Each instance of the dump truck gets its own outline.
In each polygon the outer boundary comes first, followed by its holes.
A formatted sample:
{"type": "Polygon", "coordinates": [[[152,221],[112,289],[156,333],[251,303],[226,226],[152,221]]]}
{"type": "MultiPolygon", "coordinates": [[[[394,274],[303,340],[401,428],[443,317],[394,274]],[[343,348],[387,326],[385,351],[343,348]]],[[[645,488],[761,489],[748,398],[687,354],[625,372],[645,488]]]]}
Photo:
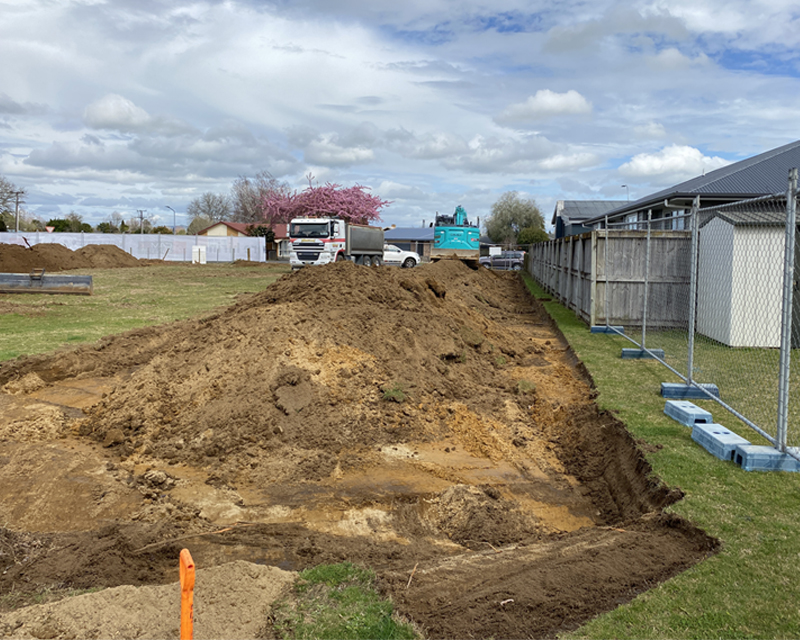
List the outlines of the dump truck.
{"type": "Polygon", "coordinates": [[[430,256],[432,261],[443,259],[458,259],[477,266],[480,255],[479,244],[479,223],[471,224],[463,207],[459,204],[452,215],[442,215],[437,213],[434,225],[434,240],[430,256]]]}
{"type": "Polygon", "coordinates": [[[296,218],[291,221],[289,227],[290,249],[290,263],[293,270],[306,266],[327,264],[333,262],[347,260],[366,266],[380,266],[383,262],[384,232],[382,228],[351,223],[337,218],[325,217],[321,218],[296,218]]]}

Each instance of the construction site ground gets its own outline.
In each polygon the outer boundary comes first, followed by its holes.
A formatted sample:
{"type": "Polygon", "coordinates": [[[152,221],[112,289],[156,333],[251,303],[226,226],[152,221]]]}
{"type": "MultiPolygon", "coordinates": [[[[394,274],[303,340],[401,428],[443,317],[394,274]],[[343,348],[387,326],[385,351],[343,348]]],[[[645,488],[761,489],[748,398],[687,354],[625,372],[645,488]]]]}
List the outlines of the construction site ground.
{"type": "Polygon", "coordinates": [[[663,510],[682,495],[659,481],[622,423],[596,406],[591,381],[541,306],[529,296],[519,274],[470,268],[459,261],[442,261],[408,270],[339,263],[288,274],[269,287],[212,316],[109,336],[98,343],[0,363],[0,560],[0,636],[24,638],[178,637],[178,554],[188,547],[198,567],[195,637],[270,637],[269,606],[286,593],[298,569],[346,560],[372,568],[398,611],[430,638],[550,638],[631,599],[715,552],[717,543],[688,522],[663,510]],[[14,595],[104,589],[51,603],[14,609],[14,595]]]}

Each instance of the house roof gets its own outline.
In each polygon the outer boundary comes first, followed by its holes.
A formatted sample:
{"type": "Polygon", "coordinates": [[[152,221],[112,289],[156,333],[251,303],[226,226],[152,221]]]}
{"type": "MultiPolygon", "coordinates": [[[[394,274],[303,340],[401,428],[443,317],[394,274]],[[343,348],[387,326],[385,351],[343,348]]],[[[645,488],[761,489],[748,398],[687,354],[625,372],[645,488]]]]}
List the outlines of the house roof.
{"type": "Polygon", "coordinates": [[[721,219],[734,226],[749,226],[753,227],[770,226],[785,226],[786,222],[786,217],[785,200],[774,206],[770,205],[755,206],[744,208],[722,208],[714,212],[711,217],[703,222],[701,226],[707,224],[712,220],[716,218],[721,219]]]}
{"type": "MultiPolygon", "coordinates": [[[[220,221],[212,224],[198,232],[198,235],[202,235],[210,229],[221,224],[238,232],[246,235],[249,227],[258,226],[259,223],[243,223],[224,221],[220,221]]],[[[273,229],[276,239],[283,239],[288,238],[288,224],[283,223],[281,224],[274,224],[273,229]]]]}
{"type": "Polygon", "coordinates": [[[398,227],[385,230],[384,237],[386,241],[428,241],[432,242],[434,237],[434,231],[432,227],[419,227],[405,228],[398,227]]]}
{"type": "MultiPolygon", "coordinates": [[[[800,141],[796,141],[780,147],[729,165],[644,197],[607,213],[615,217],[634,212],[670,199],[683,198],[692,199],[698,195],[720,200],[738,200],[785,192],[788,185],[788,174],[790,169],[800,167],[800,141]]],[[[599,222],[603,216],[596,216],[586,221],[590,223],[599,222]]]]}
{"type": "Polygon", "coordinates": [[[197,235],[202,235],[209,230],[219,225],[223,225],[243,234],[247,234],[247,229],[250,225],[243,223],[239,223],[224,221],[219,221],[214,223],[199,231],[197,235]]]}
{"type": "Polygon", "coordinates": [[[622,201],[614,200],[560,200],[556,204],[551,223],[554,224],[559,216],[570,222],[580,222],[601,215],[618,208],[624,203],[622,201]]]}

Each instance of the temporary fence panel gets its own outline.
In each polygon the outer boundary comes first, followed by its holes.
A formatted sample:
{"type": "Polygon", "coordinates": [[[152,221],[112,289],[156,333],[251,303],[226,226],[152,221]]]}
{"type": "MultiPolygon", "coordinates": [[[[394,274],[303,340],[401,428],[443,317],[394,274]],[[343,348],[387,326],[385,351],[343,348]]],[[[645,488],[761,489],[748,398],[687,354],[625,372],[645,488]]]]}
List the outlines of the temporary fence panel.
{"type": "Polygon", "coordinates": [[[720,398],[712,398],[731,414],[714,416],[717,422],[740,420],[755,432],[749,436],[760,444],[768,444],[800,460],[800,316],[800,264],[795,264],[800,245],[796,240],[796,171],[787,193],[701,209],[699,198],[674,218],[623,222],[624,229],[607,227],[585,234],[531,246],[528,270],[541,286],[591,325],[606,325],[611,331],[623,326],[622,334],[645,354],[656,358],[703,397],[712,397],[702,387],[717,386],[720,398]],[[663,230],[669,225],[681,226],[685,231],[663,230]]]}
{"type": "Polygon", "coordinates": [[[138,259],[162,259],[168,261],[190,262],[192,258],[192,248],[198,246],[206,247],[207,261],[212,262],[232,262],[238,260],[261,262],[268,260],[264,238],[229,236],[224,237],[154,234],[118,234],[84,233],[10,232],[0,234],[0,243],[17,244],[23,246],[45,243],[60,244],[74,251],[89,245],[114,245],[138,259]]]}

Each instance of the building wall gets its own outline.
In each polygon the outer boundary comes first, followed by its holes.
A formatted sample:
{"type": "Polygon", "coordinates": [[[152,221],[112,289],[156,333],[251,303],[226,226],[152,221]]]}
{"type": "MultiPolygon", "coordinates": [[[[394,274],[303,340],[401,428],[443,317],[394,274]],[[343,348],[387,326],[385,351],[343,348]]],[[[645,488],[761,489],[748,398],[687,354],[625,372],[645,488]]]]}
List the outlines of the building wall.
{"type": "Polygon", "coordinates": [[[778,226],[762,227],[735,226],[716,217],[700,230],[697,308],[697,329],[699,333],[732,347],[775,348],[780,347],[780,337],[784,244],[784,229],[778,226]]]}
{"type": "Polygon", "coordinates": [[[235,237],[239,237],[244,235],[226,225],[222,224],[218,224],[208,229],[204,235],[215,237],[225,237],[230,236],[235,237]]]}
{"type": "Polygon", "coordinates": [[[731,333],[730,347],[780,347],[780,337],[785,231],[782,227],[740,227],[735,227],[733,250],[733,273],[731,333]]]}
{"type": "Polygon", "coordinates": [[[733,226],[719,218],[715,218],[702,228],[699,235],[699,253],[697,295],[697,313],[696,326],[699,333],[724,344],[730,344],[732,315],[731,306],[732,291],[734,230],[733,226]]]}

